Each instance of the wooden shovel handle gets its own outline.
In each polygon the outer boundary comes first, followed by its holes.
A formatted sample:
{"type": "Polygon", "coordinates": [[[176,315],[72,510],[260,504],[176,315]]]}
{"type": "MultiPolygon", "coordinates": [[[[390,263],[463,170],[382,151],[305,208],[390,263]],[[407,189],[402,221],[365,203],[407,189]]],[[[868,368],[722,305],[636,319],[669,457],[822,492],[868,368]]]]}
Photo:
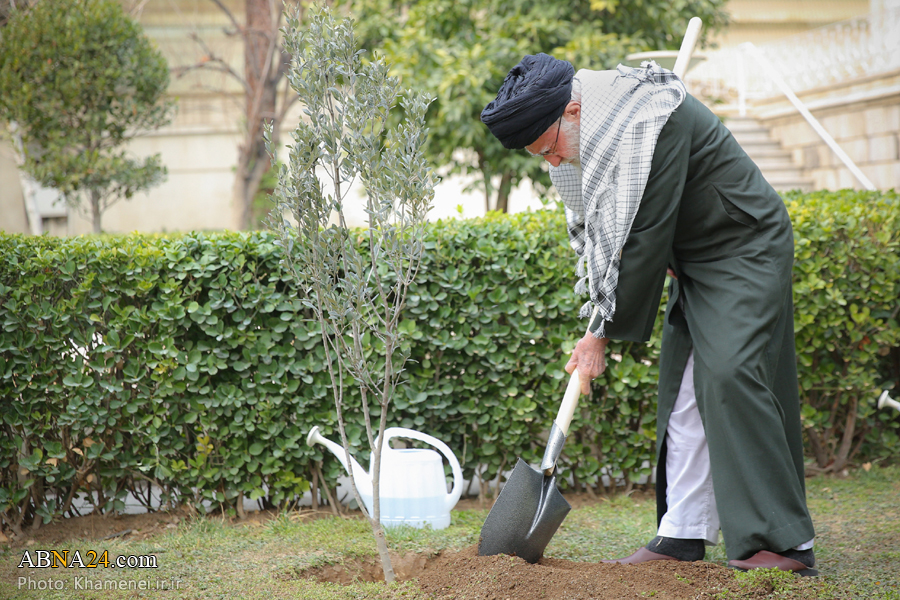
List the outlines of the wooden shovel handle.
{"type": "Polygon", "coordinates": [[[676,62],[672,70],[678,77],[683,79],[686,72],[689,66],[694,48],[699,37],[702,24],[702,20],[698,17],[693,17],[689,22],[688,26],[676,59],[676,62]]]}
{"type": "Polygon", "coordinates": [[[577,368],[570,377],[562,402],[555,421],[563,434],[567,435],[568,429],[573,417],[581,392],[581,384],[577,368]]]}
{"type": "MultiPolygon", "coordinates": [[[[567,435],[568,429],[577,406],[581,391],[580,377],[577,368],[576,368],[571,375],[561,404],[555,422],[565,436],[567,435]]],[[[599,308],[596,306],[588,323],[588,328],[586,334],[590,332],[590,325],[598,314],[599,308]]]]}

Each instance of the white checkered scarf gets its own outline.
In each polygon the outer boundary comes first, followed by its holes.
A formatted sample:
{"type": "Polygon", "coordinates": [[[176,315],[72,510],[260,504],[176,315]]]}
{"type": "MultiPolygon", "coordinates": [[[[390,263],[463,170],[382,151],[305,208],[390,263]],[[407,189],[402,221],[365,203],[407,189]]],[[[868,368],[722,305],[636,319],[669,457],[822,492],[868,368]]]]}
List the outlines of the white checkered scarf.
{"type": "Polygon", "coordinates": [[[612,321],[616,306],[616,290],[622,249],[628,237],[646,185],[658,136],[669,116],[682,102],[686,94],[685,86],[675,74],[650,61],[638,69],[618,65],[618,74],[612,81],[609,73],[581,70],[574,77],[581,83],[580,166],[568,164],[550,168],[550,176],[564,203],[570,243],[578,255],[576,295],[590,290],[590,300],[581,308],[580,317],[589,317],[592,312],[592,304],[597,306],[603,321],[594,333],[595,337],[605,337],[606,322],[612,321]]]}

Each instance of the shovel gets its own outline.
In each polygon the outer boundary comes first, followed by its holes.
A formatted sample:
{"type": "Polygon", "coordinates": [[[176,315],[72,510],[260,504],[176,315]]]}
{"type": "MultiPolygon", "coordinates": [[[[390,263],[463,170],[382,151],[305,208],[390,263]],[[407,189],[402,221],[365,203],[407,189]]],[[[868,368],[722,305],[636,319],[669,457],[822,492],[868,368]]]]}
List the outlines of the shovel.
{"type": "MultiPolygon", "coordinates": [[[[561,451],[580,396],[581,388],[577,367],[571,375],[559,410],[551,428],[539,472],[519,458],[483,525],[479,542],[478,554],[482,556],[505,554],[518,556],[530,563],[535,563],[541,558],[544,550],[571,508],[556,486],[556,464],[561,451]]],[[[589,323],[593,321],[599,309],[595,309],[589,323]]]]}
{"type": "Polygon", "coordinates": [[[520,458],[499,495],[483,525],[479,541],[478,554],[482,556],[505,554],[518,556],[530,563],[535,563],[540,559],[547,545],[568,513],[572,508],[559,491],[556,484],[556,462],[561,452],[580,394],[580,380],[577,369],[571,375],[560,409],[551,429],[539,472],[520,458]]]}
{"type": "MultiPolygon", "coordinates": [[[[542,556],[545,549],[571,508],[556,486],[556,464],[561,452],[580,394],[580,380],[577,369],[572,373],[557,416],[552,426],[539,472],[519,458],[483,525],[479,541],[478,554],[482,556],[505,554],[518,556],[530,563],[536,563],[542,556]]],[[[700,18],[694,17],[690,21],[673,69],[676,75],[683,78],[699,34],[701,23],[700,18]]]]}

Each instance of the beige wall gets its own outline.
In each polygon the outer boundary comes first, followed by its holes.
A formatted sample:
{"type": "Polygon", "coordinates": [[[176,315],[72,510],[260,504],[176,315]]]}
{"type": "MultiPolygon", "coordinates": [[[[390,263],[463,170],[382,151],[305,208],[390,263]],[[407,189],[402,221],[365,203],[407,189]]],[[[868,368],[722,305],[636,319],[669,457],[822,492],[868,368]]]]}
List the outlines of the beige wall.
{"type": "MultiPolygon", "coordinates": [[[[157,232],[235,228],[238,215],[232,203],[232,190],[239,138],[235,120],[222,121],[219,127],[185,124],[178,118],[173,125],[152,134],[133,139],[126,147],[132,156],[142,157],[160,153],[163,164],[168,168],[168,177],[164,183],[145,192],[136,194],[132,199],[119,201],[104,212],[102,222],[104,231],[112,233],[126,233],[134,231],[157,232]]],[[[0,230],[13,233],[29,232],[22,199],[22,192],[11,148],[8,144],[0,144],[0,230]]],[[[75,235],[91,232],[90,216],[70,208],[67,223],[65,218],[52,221],[44,218],[44,228],[48,233],[75,235]]]]}
{"type": "MultiPolygon", "coordinates": [[[[112,233],[125,233],[133,231],[156,232],[227,229],[235,227],[236,217],[231,201],[233,176],[229,168],[235,161],[236,133],[224,132],[174,132],[140,138],[130,145],[131,151],[138,155],[147,155],[159,152],[168,170],[168,178],[163,184],[147,192],[138,194],[130,200],[122,200],[108,209],[103,215],[103,230],[112,233]]],[[[70,225],[69,234],[89,233],[91,229],[90,220],[76,216],[70,225]]]]}
{"type": "MultiPolygon", "coordinates": [[[[237,225],[237,211],[231,200],[239,137],[238,126],[240,119],[236,82],[221,73],[195,71],[173,81],[169,92],[178,98],[178,111],[174,123],[160,131],[132,142],[129,150],[138,157],[160,152],[170,174],[165,184],[113,206],[103,217],[104,230],[111,232],[147,231],[152,232],[232,228],[237,225]]],[[[194,31],[215,52],[240,70],[241,50],[235,39],[224,34],[229,22],[210,0],[151,0],[145,3],[138,19],[174,68],[194,64],[204,55],[204,48],[188,37],[194,31]]],[[[731,0],[725,8],[732,14],[732,26],[717,40],[724,46],[750,41],[759,43],[869,12],[869,0],[731,0]]],[[[17,174],[9,146],[0,145],[0,230],[22,233],[28,230],[17,174]]],[[[433,218],[457,216],[459,206],[464,216],[476,216],[485,213],[481,192],[464,192],[465,178],[448,178],[438,186],[433,218]]],[[[880,134],[871,142],[864,143],[851,135],[846,138],[869,157],[878,157],[865,168],[874,169],[881,182],[892,167],[890,134],[880,134]]],[[[808,157],[815,155],[820,163],[810,167],[817,182],[831,182],[830,169],[841,182],[839,171],[828,166],[828,156],[811,141],[796,142],[792,149],[808,157]]],[[[69,220],[45,220],[45,227],[56,233],[79,234],[90,230],[89,220],[71,212],[69,220]]],[[[805,125],[792,116],[777,116],[768,117],[787,141],[806,139],[797,132],[805,125]]],[[[516,191],[510,202],[513,211],[541,205],[528,187],[516,191]]],[[[242,19],[242,0],[224,0],[238,19],[242,19]]],[[[865,101],[860,114],[881,109],[880,101],[865,101]]],[[[824,115],[840,120],[841,108],[821,108],[824,115]]],[[[296,112],[285,124],[290,130],[300,117],[296,112]]],[[[126,8],[142,4],[133,0],[121,0],[126,8]]],[[[353,209],[357,224],[361,224],[362,210],[353,209]]]]}
{"type": "Polygon", "coordinates": [[[730,0],[725,7],[731,18],[730,26],[715,39],[723,47],[736,46],[744,42],[763,43],[840,21],[866,14],[870,11],[870,0],[730,0]]]}
{"type": "Polygon", "coordinates": [[[6,143],[0,143],[0,231],[11,233],[29,233],[30,231],[24,206],[21,188],[12,146],[6,143]]]}

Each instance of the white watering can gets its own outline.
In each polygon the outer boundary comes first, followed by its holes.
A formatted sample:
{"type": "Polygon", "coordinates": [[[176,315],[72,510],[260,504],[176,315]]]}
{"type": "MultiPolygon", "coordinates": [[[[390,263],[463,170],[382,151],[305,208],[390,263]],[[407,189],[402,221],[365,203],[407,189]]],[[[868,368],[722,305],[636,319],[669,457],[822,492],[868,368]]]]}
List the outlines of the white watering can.
{"type": "MultiPolygon", "coordinates": [[[[434,530],[448,527],[450,523],[450,512],[461,496],[463,479],[459,463],[452,451],[440,440],[417,431],[404,428],[393,427],[385,430],[380,471],[380,522],[386,526],[406,524],[416,527],[423,527],[428,523],[434,530]],[[388,443],[392,437],[403,437],[422,441],[437,447],[449,461],[454,477],[452,491],[448,493],[441,455],[431,449],[392,449],[388,443]]],[[[316,426],[307,435],[307,444],[311,446],[315,443],[322,444],[334,454],[354,480],[360,495],[369,513],[373,512],[373,493],[372,476],[351,456],[351,465],[347,464],[343,447],[323,437],[316,426]]],[[[374,465],[374,453],[369,464],[374,465]]]]}

